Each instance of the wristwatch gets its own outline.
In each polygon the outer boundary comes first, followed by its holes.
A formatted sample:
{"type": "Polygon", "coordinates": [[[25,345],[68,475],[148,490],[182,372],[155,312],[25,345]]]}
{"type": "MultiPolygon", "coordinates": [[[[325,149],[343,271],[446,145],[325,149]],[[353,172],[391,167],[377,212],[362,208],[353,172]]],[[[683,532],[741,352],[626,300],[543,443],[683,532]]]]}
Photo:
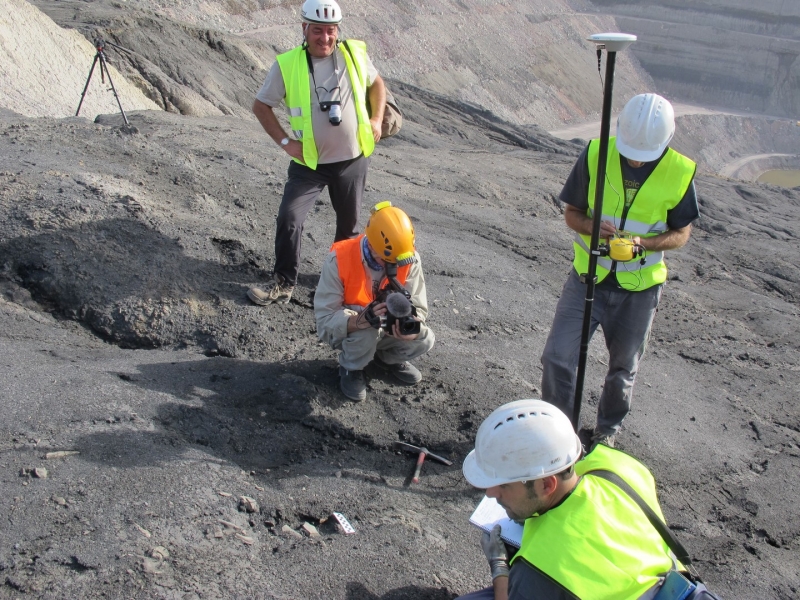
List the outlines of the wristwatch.
{"type": "Polygon", "coordinates": [[[284,137],[280,142],[280,144],[283,148],[284,147],[288,146],[290,139],[289,137],[284,137]]]}

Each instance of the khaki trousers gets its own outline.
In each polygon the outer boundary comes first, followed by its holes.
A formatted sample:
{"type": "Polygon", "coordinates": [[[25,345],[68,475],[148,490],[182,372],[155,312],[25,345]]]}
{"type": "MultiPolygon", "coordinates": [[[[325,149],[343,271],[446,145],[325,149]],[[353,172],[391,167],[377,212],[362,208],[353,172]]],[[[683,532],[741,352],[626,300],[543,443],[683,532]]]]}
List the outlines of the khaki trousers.
{"type": "Polygon", "coordinates": [[[350,333],[343,342],[340,348],[339,364],[344,368],[351,371],[362,370],[367,366],[376,354],[384,362],[388,364],[395,364],[412,360],[426,353],[433,347],[435,340],[434,333],[422,323],[420,333],[416,340],[408,341],[400,340],[388,335],[384,331],[371,328],[350,333]]]}

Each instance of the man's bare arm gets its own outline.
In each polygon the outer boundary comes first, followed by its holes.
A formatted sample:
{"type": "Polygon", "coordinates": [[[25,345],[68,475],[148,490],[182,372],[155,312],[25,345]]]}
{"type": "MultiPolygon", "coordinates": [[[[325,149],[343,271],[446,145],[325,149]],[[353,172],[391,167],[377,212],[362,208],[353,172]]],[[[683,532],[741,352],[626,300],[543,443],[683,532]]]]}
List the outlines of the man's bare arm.
{"type": "MultiPolygon", "coordinates": [[[[672,229],[653,237],[647,238],[634,237],[634,242],[641,244],[647,251],[659,252],[679,249],[688,242],[692,228],[690,224],[682,228],[672,229]]],[[[591,218],[583,211],[568,204],[565,209],[565,222],[572,230],[584,235],[591,235],[593,223],[591,218]]],[[[610,238],[616,231],[614,225],[608,221],[601,221],[600,238],[610,238]]]]}
{"type": "Polygon", "coordinates": [[[494,578],[493,583],[494,600],[508,600],[508,576],[499,576],[494,578]]]}
{"type": "Polygon", "coordinates": [[[633,240],[641,244],[647,251],[658,252],[673,250],[683,247],[689,240],[692,228],[691,224],[682,228],[672,229],[650,238],[636,238],[633,240]]]}
{"type": "MultiPolygon", "coordinates": [[[[280,124],[276,116],[272,107],[256,99],[253,105],[253,112],[268,135],[279,145],[281,141],[288,136],[280,124]]],[[[302,143],[296,140],[291,140],[287,146],[281,146],[289,155],[301,161],[303,160],[303,152],[302,143]]]]}
{"type": "Polygon", "coordinates": [[[372,114],[370,120],[372,127],[374,138],[376,142],[380,140],[383,117],[386,100],[386,90],[385,85],[381,77],[377,76],[375,80],[367,90],[372,114]]]}
{"type": "Polygon", "coordinates": [[[272,107],[258,100],[255,100],[252,108],[253,112],[268,135],[274,140],[276,144],[280,144],[281,140],[288,137],[279,122],[272,107]]]}
{"type": "MultiPolygon", "coordinates": [[[[564,218],[568,227],[579,234],[590,236],[592,233],[593,221],[586,213],[586,211],[567,204],[565,208],[564,218]]],[[[611,237],[616,231],[614,225],[609,221],[601,221],[600,232],[600,238],[606,238],[611,237]]]]}

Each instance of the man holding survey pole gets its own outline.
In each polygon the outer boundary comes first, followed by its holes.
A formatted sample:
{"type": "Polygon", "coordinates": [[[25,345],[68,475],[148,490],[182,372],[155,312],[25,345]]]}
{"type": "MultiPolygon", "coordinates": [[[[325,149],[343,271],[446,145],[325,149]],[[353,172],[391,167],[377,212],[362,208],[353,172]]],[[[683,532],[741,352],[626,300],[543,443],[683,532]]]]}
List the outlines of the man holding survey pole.
{"type": "Polygon", "coordinates": [[[474,449],[466,458],[462,470],[469,484],[482,489],[504,509],[509,518],[524,525],[517,553],[512,556],[500,535],[508,539],[500,525],[485,524],[481,545],[490,565],[493,587],[462,596],[462,600],[517,600],[628,599],[705,598],[705,587],[690,582],[677,569],[683,569],[670,550],[676,543],[668,544],[644,510],[663,522],[653,478],[648,469],[631,456],[601,444],[579,461],[583,449],[568,417],[556,407],[541,400],[520,400],[499,407],[483,422],[478,431],[474,449]]]}
{"type": "Polygon", "coordinates": [[[554,318],[542,356],[542,398],[572,416],[579,412],[574,405],[582,344],[589,342],[599,326],[602,330],[609,355],[608,368],[598,403],[596,424],[591,433],[592,445],[600,443],[614,447],[615,438],[631,408],[635,379],[642,361],[668,272],[664,253],[683,247],[689,240],[693,222],[700,216],[694,181],[696,163],[669,147],[675,131],[674,109],[666,99],[655,93],[639,94],[627,102],[617,120],[617,136],[610,138],[604,176],[600,168],[600,139],[591,140],[576,162],[558,198],[565,203],[564,222],[574,235],[574,260],[557,305],[554,318]],[[599,251],[587,340],[583,339],[587,300],[587,279],[591,256],[599,251]],[[605,242],[597,251],[590,249],[595,218],[600,218],[599,235],[605,242]],[[602,208],[598,216],[595,207],[599,181],[604,182],[602,208]]]}

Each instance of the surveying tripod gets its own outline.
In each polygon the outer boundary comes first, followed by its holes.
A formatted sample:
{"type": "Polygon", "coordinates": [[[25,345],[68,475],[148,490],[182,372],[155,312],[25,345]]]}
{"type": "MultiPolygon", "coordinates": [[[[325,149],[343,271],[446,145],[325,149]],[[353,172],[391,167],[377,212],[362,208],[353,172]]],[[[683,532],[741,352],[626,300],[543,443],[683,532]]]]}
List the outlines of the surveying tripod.
{"type": "Polygon", "coordinates": [[[96,53],[84,88],[81,97],[75,116],[78,116],[90,83],[93,72],[99,61],[100,66],[101,82],[104,83],[106,75],[124,120],[126,126],[131,126],[123,109],[117,92],[112,80],[108,67],[104,51],[106,43],[103,39],[98,38],[95,42],[96,53]]]}

